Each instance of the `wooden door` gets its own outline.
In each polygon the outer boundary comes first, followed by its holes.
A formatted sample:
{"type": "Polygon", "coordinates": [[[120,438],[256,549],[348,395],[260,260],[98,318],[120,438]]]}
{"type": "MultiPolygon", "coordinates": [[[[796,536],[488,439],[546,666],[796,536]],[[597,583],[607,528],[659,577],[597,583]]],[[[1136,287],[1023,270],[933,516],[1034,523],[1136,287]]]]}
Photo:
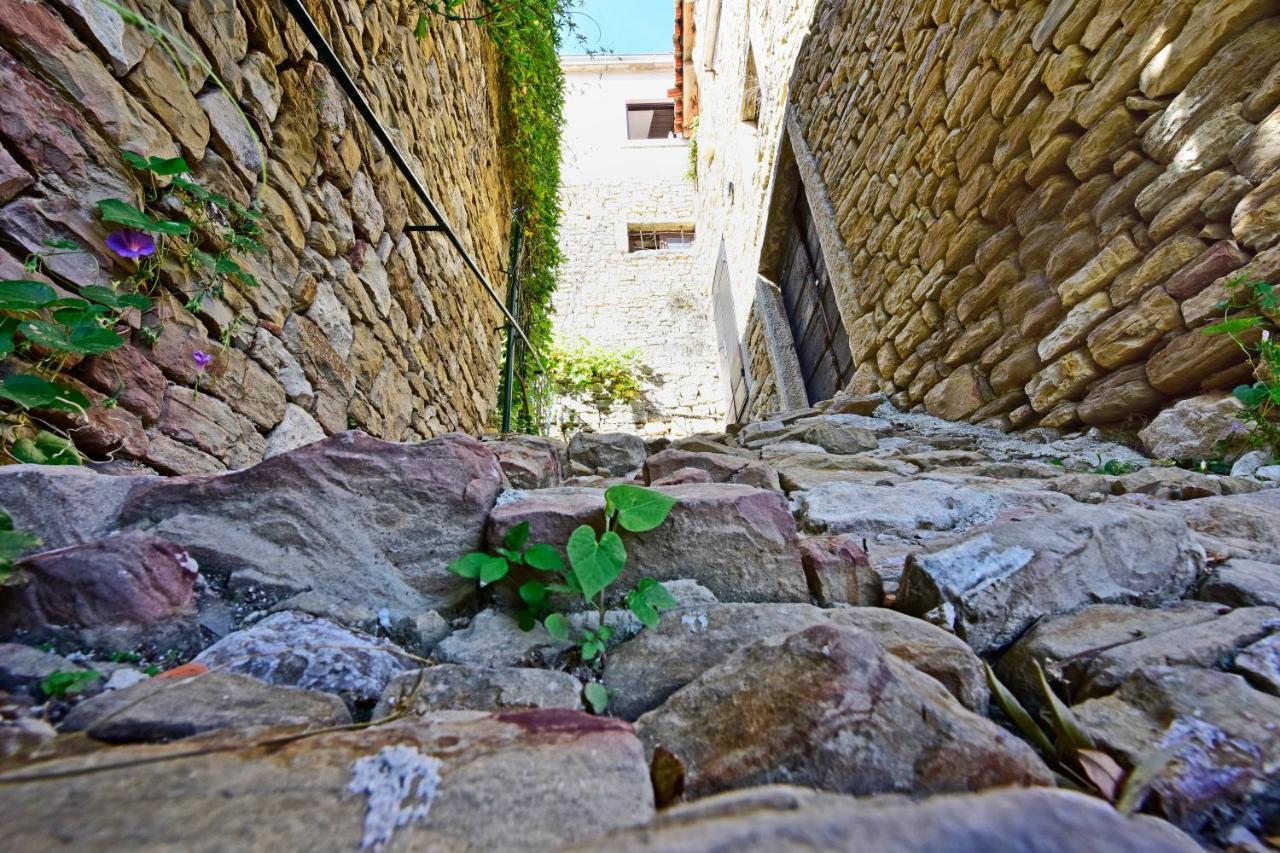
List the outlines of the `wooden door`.
{"type": "Polygon", "coordinates": [[[813,404],[831,398],[847,384],[854,373],[848,338],[839,313],[831,280],[826,268],[812,215],[805,195],[802,189],[798,194],[782,261],[780,285],[798,356],[809,402],[813,404]]]}
{"type": "Polygon", "coordinates": [[[737,329],[735,306],[730,285],[728,263],[722,245],[713,284],[713,306],[719,352],[723,374],[730,422],[741,422],[745,419],[749,402],[749,381],[746,369],[747,360],[737,329]]]}

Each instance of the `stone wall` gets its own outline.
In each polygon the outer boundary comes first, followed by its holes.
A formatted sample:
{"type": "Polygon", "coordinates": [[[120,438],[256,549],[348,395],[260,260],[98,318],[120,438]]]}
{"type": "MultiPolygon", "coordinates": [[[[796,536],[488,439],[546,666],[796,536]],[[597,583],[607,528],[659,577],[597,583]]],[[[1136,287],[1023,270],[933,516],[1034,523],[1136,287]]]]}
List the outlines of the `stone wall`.
{"type": "Polygon", "coordinates": [[[554,328],[559,343],[571,347],[583,341],[611,351],[636,351],[645,374],[642,399],[601,412],[592,401],[570,397],[557,399],[554,417],[558,423],[584,423],[597,430],[631,432],[647,436],[684,435],[723,427],[724,403],[720,388],[720,372],[705,287],[694,275],[700,258],[708,254],[708,245],[699,238],[691,248],[628,252],[628,225],[693,225],[695,188],[687,177],[688,151],[686,140],[627,140],[626,103],[638,101],[663,101],[672,81],[670,57],[566,57],[566,130],[563,143],[561,244],[566,258],[557,273],[554,328]]]}
{"type": "Polygon", "coordinates": [[[813,154],[851,264],[836,290],[858,368],[854,386],[889,390],[900,405],[920,404],[946,418],[1060,426],[1112,423],[1150,414],[1173,399],[1234,386],[1247,378],[1240,351],[1229,338],[1202,334],[1233,276],[1280,280],[1280,7],[1274,0],[1061,0],[1033,2],[823,0],[797,61],[790,94],[801,137],[813,154]]]}
{"type": "MultiPolygon", "coordinates": [[[[238,258],[261,284],[255,288],[231,287],[187,310],[200,278],[174,262],[164,265],[153,312],[130,319],[131,341],[123,350],[76,365],[65,378],[95,398],[119,401],[65,427],[90,459],[125,461],[172,474],[246,466],[290,445],[355,426],[388,440],[427,437],[453,429],[482,430],[497,398],[501,315],[440,234],[405,235],[404,225],[431,221],[277,0],[143,0],[133,5],[201,54],[230,88],[267,150],[267,186],[259,187],[260,154],[232,104],[195,61],[183,55],[180,69],[150,37],[93,1],[0,2],[0,278],[22,278],[24,259],[49,239],[72,239],[86,251],[46,258],[50,280],[65,289],[122,278],[134,269],[104,248],[108,228],[92,214],[96,201],[113,197],[139,202],[139,178],[121,161],[120,148],[158,157],[183,156],[203,186],[246,204],[261,191],[265,253],[238,258]],[[198,349],[216,356],[207,376],[198,378],[191,356],[198,349]]],[[[412,37],[416,13],[403,1],[307,5],[474,257],[501,291],[511,204],[499,123],[501,98],[492,44],[476,26],[436,23],[423,43],[412,37]]]]}

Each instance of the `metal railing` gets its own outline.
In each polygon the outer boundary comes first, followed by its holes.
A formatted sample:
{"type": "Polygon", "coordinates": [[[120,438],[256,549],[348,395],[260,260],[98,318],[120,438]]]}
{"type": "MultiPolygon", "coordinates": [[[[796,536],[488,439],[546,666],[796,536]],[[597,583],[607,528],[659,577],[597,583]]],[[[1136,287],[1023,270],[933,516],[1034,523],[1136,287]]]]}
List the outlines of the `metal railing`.
{"type": "Polygon", "coordinates": [[[518,215],[513,222],[511,258],[508,270],[509,285],[508,304],[504,302],[442,214],[422,182],[394,142],[353,79],[300,0],[284,0],[287,9],[317,52],[319,58],[336,80],[381,145],[435,221],[432,225],[405,225],[405,232],[439,232],[444,234],[493,301],[505,315],[507,332],[503,396],[503,432],[509,431],[510,425],[515,352],[513,332],[520,338],[543,372],[545,367],[539,353],[515,315],[519,282],[518,270],[520,253],[521,219],[518,215]]]}

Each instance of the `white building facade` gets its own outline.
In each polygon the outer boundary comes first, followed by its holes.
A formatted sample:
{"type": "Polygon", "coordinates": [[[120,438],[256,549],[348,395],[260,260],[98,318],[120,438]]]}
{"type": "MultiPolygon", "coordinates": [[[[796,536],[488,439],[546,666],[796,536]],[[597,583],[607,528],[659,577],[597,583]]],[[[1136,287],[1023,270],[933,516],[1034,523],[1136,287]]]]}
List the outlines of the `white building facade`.
{"type": "Polygon", "coordinates": [[[633,56],[565,57],[566,99],[562,154],[562,244],[565,260],[558,273],[554,326],[557,343],[566,348],[584,343],[615,352],[635,351],[645,376],[643,398],[601,413],[589,400],[559,399],[554,413],[561,426],[581,424],[597,430],[634,432],[646,437],[677,436],[724,427],[725,409],[707,282],[697,275],[709,250],[695,228],[695,187],[689,176],[690,144],[681,133],[672,91],[674,67],[672,54],[633,56]]]}

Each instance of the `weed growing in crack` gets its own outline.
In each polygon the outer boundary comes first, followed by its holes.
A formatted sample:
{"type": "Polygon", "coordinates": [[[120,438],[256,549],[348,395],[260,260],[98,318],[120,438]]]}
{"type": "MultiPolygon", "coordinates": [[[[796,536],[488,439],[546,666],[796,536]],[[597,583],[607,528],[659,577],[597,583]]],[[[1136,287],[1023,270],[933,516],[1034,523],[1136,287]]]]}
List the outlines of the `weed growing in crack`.
{"type": "MultiPolygon", "coordinates": [[[[540,621],[553,639],[570,641],[571,627],[567,616],[551,608],[551,595],[578,595],[597,612],[598,620],[594,629],[584,627],[575,641],[583,661],[599,673],[614,629],[605,623],[609,587],[621,576],[627,557],[625,544],[617,529],[637,534],[655,529],[665,521],[677,500],[657,491],[634,485],[619,485],[606,490],[603,529],[599,535],[591,525],[581,525],[572,532],[566,545],[570,568],[566,568],[558,550],[545,543],[529,544],[529,522],[523,522],[511,529],[493,555],[483,552],[471,552],[447,567],[456,575],[477,581],[482,588],[506,580],[517,565],[530,568],[546,579],[527,580],[518,587],[518,595],[524,606],[515,616],[522,630],[531,631],[540,621]]],[[[661,611],[675,608],[676,600],[654,578],[642,578],[624,595],[629,609],[646,628],[658,626],[661,611]]],[[[583,693],[595,712],[600,714],[607,708],[609,695],[603,684],[593,680],[583,693]]]]}

